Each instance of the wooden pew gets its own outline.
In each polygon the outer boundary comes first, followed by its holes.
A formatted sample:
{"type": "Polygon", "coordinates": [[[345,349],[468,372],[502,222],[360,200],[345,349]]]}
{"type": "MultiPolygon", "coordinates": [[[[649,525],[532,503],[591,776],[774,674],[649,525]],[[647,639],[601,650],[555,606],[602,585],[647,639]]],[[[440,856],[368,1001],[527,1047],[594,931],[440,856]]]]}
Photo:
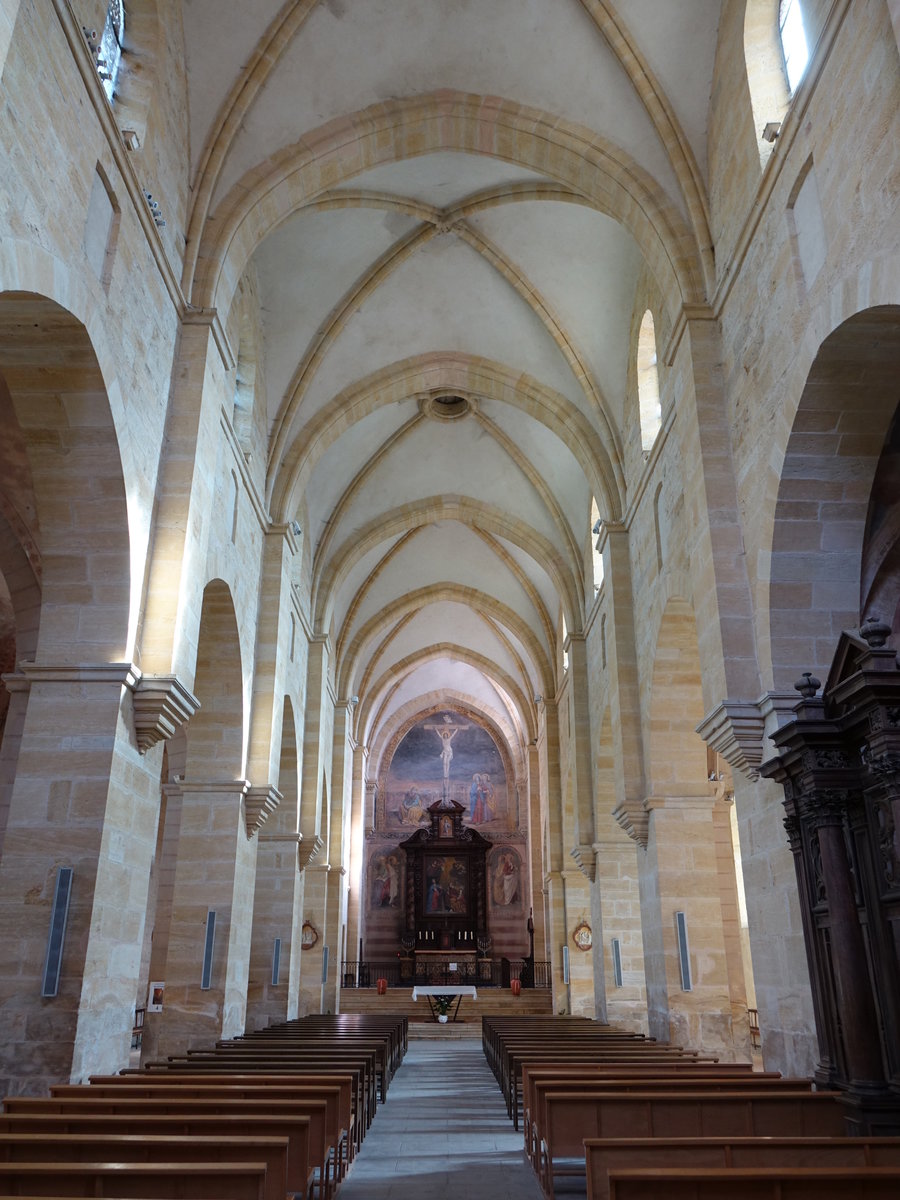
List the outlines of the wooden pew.
{"type": "Polygon", "coordinates": [[[716,1093],[766,1094],[767,1095],[812,1093],[811,1081],[794,1079],[758,1080],[753,1077],[732,1077],[722,1076],[712,1079],[699,1079],[690,1075],[630,1079],[618,1077],[602,1077],[591,1080],[551,1079],[534,1080],[532,1087],[533,1099],[530,1131],[531,1147],[526,1140],[526,1150],[540,1173],[541,1130],[549,1128],[550,1120],[547,1101],[549,1095],[560,1096],[565,1093],[578,1098],[585,1092],[626,1093],[651,1091],[655,1094],[716,1093]]]}
{"type": "Polygon", "coordinates": [[[0,1133],[0,1163],[38,1162],[43,1163],[96,1163],[100,1162],[137,1164],[162,1163],[183,1165],[201,1162],[236,1163],[260,1162],[266,1166],[264,1200],[285,1200],[288,1189],[288,1140],[284,1138],[242,1136],[229,1141],[211,1137],[99,1133],[0,1133]]]}
{"type": "Polygon", "coordinates": [[[42,1112],[38,1110],[31,1113],[0,1113],[0,1134],[20,1135],[42,1133],[57,1136],[68,1134],[139,1134],[144,1137],[163,1136],[194,1136],[228,1142],[247,1136],[283,1138],[287,1141],[287,1185],[290,1192],[307,1196],[314,1181],[310,1145],[310,1118],[303,1116],[284,1117],[268,1112],[264,1114],[157,1114],[139,1111],[132,1114],[120,1113],[42,1112]]]}
{"type": "MultiPolygon", "coordinates": [[[[230,1074],[224,1075],[169,1072],[162,1074],[133,1074],[114,1076],[90,1076],[90,1086],[96,1094],[109,1095],[119,1094],[140,1095],[150,1098],[159,1095],[178,1095],[173,1089],[189,1089],[191,1095],[204,1094],[224,1095],[232,1088],[252,1088],[254,1095],[304,1099],[322,1099],[326,1101],[326,1129],[334,1138],[339,1151],[339,1159],[343,1160],[345,1146],[348,1159],[353,1145],[354,1125],[352,1106],[352,1077],[344,1075],[295,1076],[284,1073],[271,1074],[253,1073],[241,1075],[230,1074]],[[257,1092],[258,1088],[266,1088],[265,1093],[257,1092]],[[107,1089],[119,1089],[115,1093],[107,1089]]],[[[50,1088],[51,1096],[74,1094],[81,1085],[55,1085],[50,1088]]],[[[343,1161],[338,1161],[337,1179],[343,1176],[343,1161]]]]}
{"type": "Polygon", "coordinates": [[[4,1112],[11,1115],[52,1113],[100,1116],[119,1114],[133,1117],[166,1115],[191,1118],[204,1115],[259,1116],[288,1119],[307,1118],[309,1133],[309,1163],[314,1172],[320,1196],[329,1197],[333,1194],[335,1183],[332,1172],[333,1148],[327,1137],[326,1122],[326,1104],[324,1100],[174,1097],[162,1096],[146,1099],[120,1095],[105,1097],[95,1094],[90,1086],[66,1085],[76,1087],[81,1094],[65,1098],[8,1097],[4,1099],[4,1112]]]}
{"type": "Polygon", "coordinates": [[[609,1200],[609,1171],[636,1170],[664,1168],[693,1169],[841,1167],[884,1166],[900,1169],[900,1138],[718,1138],[661,1138],[585,1139],[588,1200],[609,1200]]]}
{"type": "Polygon", "coordinates": [[[538,1050],[531,1046],[521,1047],[514,1045],[508,1047],[505,1054],[502,1086],[507,1103],[507,1110],[514,1123],[514,1128],[518,1130],[521,1092],[522,1066],[526,1062],[536,1065],[581,1065],[591,1062],[601,1065],[611,1065],[624,1067],[646,1065],[663,1069],[675,1064],[684,1068],[697,1065],[699,1060],[672,1053],[657,1053],[654,1049],[636,1053],[613,1051],[595,1045],[588,1041],[583,1047],[569,1050],[561,1050],[556,1046],[538,1050]]]}
{"type": "Polygon", "coordinates": [[[843,1136],[844,1123],[836,1092],[769,1092],[761,1090],[737,1092],[678,1091],[595,1091],[546,1093],[540,1119],[543,1124],[535,1131],[539,1140],[539,1178],[547,1196],[552,1198],[554,1175],[585,1173],[584,1141],[588,1138],[711,1136],[780,1136],[787,1132],[799,1136],[843,1136]]]}
{"type": "Polygon", "coordinates": [[[278,1060],[243,1060],[238,1071],[230,1061],[217,1058],[200,1060],[175,1060],[150,1064],[143,1069],[127,1069],[121,1073],[123,1079],[140,1082],[149,1079],[194,1076],[258,1075],[309,1077],[310,1081],[351,1078],[352,1111],[356,1128],[356,1144],[359,1145],[374,1116],[373,1099],[369,1086],[369,1078],[363,1065],[344,1062],[330,1070],[327,1061],[305,1062],[294,1059],[278,1060]]]}
{"type": "Polygon", "coordinates": [[[614,1171],[610,1177],[610,1200],[724,1200],[862,1200],[895,1200],[900,1192],[900,1170],[888,1167],[782,1168],[767,1169],[697,1170],[684,1169],[630,1170],[614,1171]]]}
{"type": "MultiPolygon", "coordinates": [[[[243,1073],[250,1071],[277,1072],[288,1070],[294,1073],[359,1073],[361,1077],[360,1090],[361,1104],[360,1109],[367,1129],[373,1119],[377,1103],[377,1075],[374,1055],[356,1050],[298,1050],[290,1048],[280,1053],[274,1051],[245,1056],[240,1062],[213,1052],[205,1052],[183,1057],[173,1057],[160,1063],[150,1063],[145,1070],[166,1069],[212,1071],[243,1073]]],[[[143,1071],[133,1072],[142,1075],[143,1071]]]]}
{"type": "Polygon", "coordinates": [[[261,1163],[187,1163],[135,1164],[114,1162],[100,1163],[20,1163],[0,1163],[0,1196],[114,1197],[129,1200],[136,1198],[152,1198],[156,1200],[210,1200],[264,1200],[265,1165],[261,1163]]]}
{"type": "Polygon", "coordinates": [[[674,1059],[659,1063],[638,1062],[610,1063],[606,1061],[555,1062],[529,1061],[521,1063],[521,1085],[520,1090],[527,1142],[533,1102],[533,1082],[554,1077],[562,1081],[581,1080],[589,1083],[607,1078],[628,1078],[652,1080],[659,1078],[690,1076],[702,1081],[719,1077],[777,1079],[782,1077],[778,1072],[753,1072],[752,1064],[702,1063],[674,1059]]]}
{"type": "Polygon", "coordinates": [[[349,1126],[342,1126],[342,1099],[346,1099],[349,1109],[349,1092],[336,1085],[317,1084],[310,1087],[279,1079],[263,1081],[263,1076],[244,1076],[226,1075],[223,1079],[210,1082],[196,1082],[189,1075],[182,1079],[146,1080],[135,1081],[132,1074],[125,1079],[115,1075],[109,1085],[93,1081],[86,1087],[82,1084],[56,1084],[49,1090],[53,1098],[79,1097],[86,1093],[110,1099],[122,1096],[138,1099],[159,1099],[187,1097],[200,1100],[221,1098],[271,1100],[325,1100],[325,1143],[334,1148],[334,1175],[337,1182],[342,1180],[345,1166],[342,1147],[348,1142],[349,1126]]]}

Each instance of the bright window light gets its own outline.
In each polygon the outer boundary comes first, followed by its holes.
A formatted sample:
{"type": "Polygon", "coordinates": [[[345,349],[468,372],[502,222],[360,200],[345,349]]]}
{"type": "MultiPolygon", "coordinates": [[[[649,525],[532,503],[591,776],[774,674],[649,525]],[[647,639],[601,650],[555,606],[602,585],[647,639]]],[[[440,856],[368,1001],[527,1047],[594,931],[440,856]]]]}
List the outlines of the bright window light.
{"type": "Polygon", "coordinates": [[[793,94],[799,84],[808,63],[809,54],[803,22],[802,8],[799,0],[782,0],[779,12],[779,28],[789,86],[793,94]]]}

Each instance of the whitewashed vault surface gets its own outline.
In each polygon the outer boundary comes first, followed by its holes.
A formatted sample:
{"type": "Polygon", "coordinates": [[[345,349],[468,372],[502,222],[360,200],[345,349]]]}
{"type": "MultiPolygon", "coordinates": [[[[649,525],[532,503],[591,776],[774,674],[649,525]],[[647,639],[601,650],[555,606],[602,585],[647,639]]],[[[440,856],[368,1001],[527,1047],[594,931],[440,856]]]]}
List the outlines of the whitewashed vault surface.
{"type": "Polygon", "coordinates": [[[560,681],[559,633],[583,631],[594,597],[592,515],[615,520],[627,509],[624,452],[632,442],[625,392],[638,279],[646,268],[667,305],[702,297],[709,280],[705,141],[720,0],[294,0],[183,0],[189,74],[193,201],[184,284],[195,302],[228,310],[244,274],[255,280],[263,311],[263,344],[257,349],[268,440],[267,499],[274,518],[300,521],[310,554],[315,631],[331,634],[340,695],[359,696],[356,736],[371,746],[417,706],[448,696],[481,712],[525,746],[536,732],[536,696],[555,694],[560,681]]]}

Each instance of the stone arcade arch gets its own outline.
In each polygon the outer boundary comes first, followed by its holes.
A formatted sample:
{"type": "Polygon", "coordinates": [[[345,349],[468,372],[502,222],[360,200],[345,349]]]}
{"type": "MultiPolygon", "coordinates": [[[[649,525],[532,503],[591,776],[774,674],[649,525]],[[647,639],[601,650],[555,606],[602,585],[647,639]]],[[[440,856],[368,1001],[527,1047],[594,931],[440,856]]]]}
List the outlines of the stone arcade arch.
{"type": "Polygon", "coordinates": [[[810,368],[786,446],[773,522],[767,608],[768,626],[762,637],[761,658],[769,659],[774,689],[788,692],[805,669],[825,679],[840,629],[858,627],[869,613],[862,610],[864,583],[861,551],[876,470],[897,405],[896,366],[900,352],[900,307],[885,305],[858,312],[841,323],[821,343],[810,368]]]}
{"type": "Polygon", "coordinates": [[[17,1080],[13,1087],[40,1087],[46,1080],[80,1075],[85,1063],[117,1063],[130,1037],[127,1027],[137,985],[138,955],[117,948],[125,929],[141,943],[155,804],[137,759],[126,698],[138,680],[128,661],[130,590],[130,538],[121,458],[106,388],[90,338],[80,321],[52,300],[33,293],[0,294],[0,375],[5,431],[3,490],[5,521],[3,570],[16,618],[17,668],[4,682],[12,698],[5,725],[2,756],[6,831],[0,875],[1,961],[19,963],[18,975],[0,982],[0,1021],[22,1035],[0,1048],[0,1076],[17,1080]],[[74,870],[65,948],[68,969],[39,1026],[24,1022],[31,996],[40,994],[51,907],[59,867],[74,870]],[[109,964],[101,995],[80,984],[81,968],[91,959],[109,964]],[[77,778],[71,768],[68,745],[79,746],[77,778]],[[5,1056],[25,1056],[27,1072],[5,1056]]]}

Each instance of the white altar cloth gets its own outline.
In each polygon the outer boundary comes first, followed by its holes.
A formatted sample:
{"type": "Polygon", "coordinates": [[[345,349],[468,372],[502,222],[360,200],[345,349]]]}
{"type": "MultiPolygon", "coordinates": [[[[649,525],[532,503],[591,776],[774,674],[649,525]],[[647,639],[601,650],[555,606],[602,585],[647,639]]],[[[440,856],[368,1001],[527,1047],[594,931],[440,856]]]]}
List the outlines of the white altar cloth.
{"type": "Polygon", "coordinates": [[[412,991],[412,1000],[416,1001],[419,996],[464,996],[477,999],[477,991],[475,987],[470,985],[428,985],[428,986],[415,986],[412,991]]]}

